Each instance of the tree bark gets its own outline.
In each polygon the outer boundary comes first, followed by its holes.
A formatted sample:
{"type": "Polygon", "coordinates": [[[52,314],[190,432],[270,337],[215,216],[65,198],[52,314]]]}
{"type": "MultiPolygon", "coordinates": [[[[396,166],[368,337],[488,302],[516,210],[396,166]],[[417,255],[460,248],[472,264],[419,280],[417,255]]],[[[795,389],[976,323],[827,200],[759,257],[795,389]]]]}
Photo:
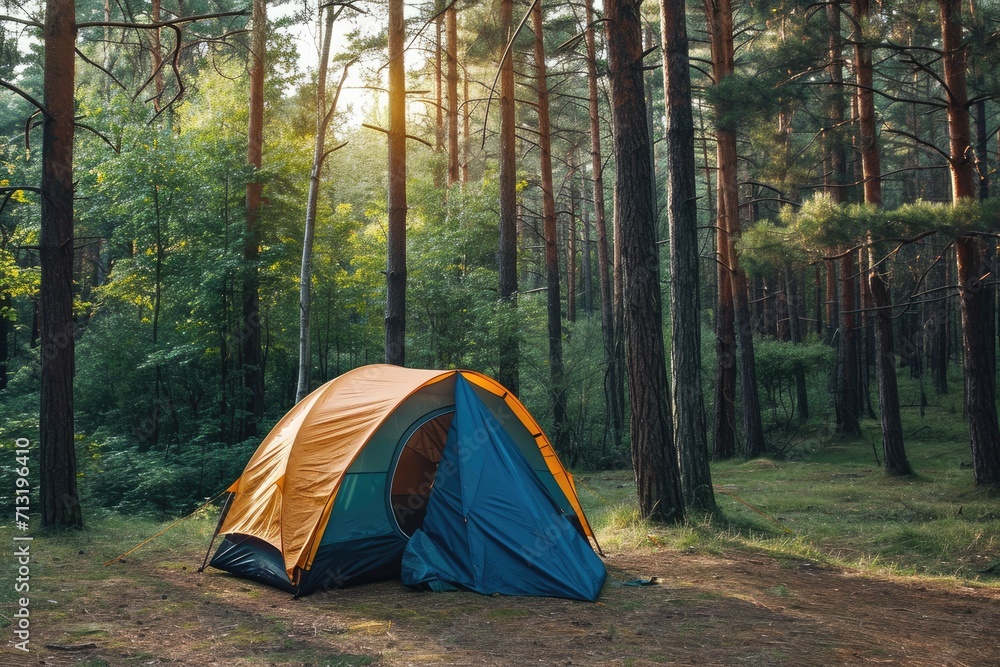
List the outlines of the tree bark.
{"type": "MultiPolygon", "coordinates": [[[[721,125],[717,122],[717,129],[719,197],[717,226],[725,231],[720,248],[720,254],[729,271],[737,347],[740,367],[740,384],[742,392],[742,410],[744,433],[743,455],[749,459],[765,453],[765,446],[757,385],[752,331],[746,274],[740,267],[736,248],[741,234],[738,199],[737,156],[737,137],[733,128],[721,125]]],[[[706,12],[712,44],[713,75],[717,84],[734,72],[733,18],[730,0],[706,0],[706,12]]],[[[716,115],[723,118],[726,113],[725,103],[721,103],[716,115]]]]}
{"type": "Polygon", "coordinates": [[[458,117],[458,91],[457,34],[457,14],[454,3],[445,12],[446,34],[448,116],[448,186],[452,185],[460,180],[458,117]]]}
{"type": "Polygon", "coordinates": [[[604,190],[598,83],[593,7],[593,0],[586,0],[585,10],[586,22],[585,36],[587,53],[588,90],[594,208],[597,237],[598,276],[601,304],[601,320],[604,349],[605,375],[604,387],[613,443],[616,449],[621,447],[624,418],[624,412],[621,388],[622,376],[615,344],[614,296],[611,275],[612,268],[608,244],[604,190]]]}
{"type": "Polygon", "coordinates": [[[957,203],[964,199],[973,199],[976,195],[972,156],[970,122],[967,87],[967,54],[963,39],[962,4],[960,0],[939,0],[942,35],[944,77],[947,88],[947,114],[949,127],[950,169],[953,201],[957,203]]]}
{"type": "Polygon", "coordinates": [[[390,0],[388,36],[389,74],[388,182],[387,285],[385,327],[385,363],[403,366],[405,361],[406,223],[407,210],[406,193],[406,170],[405,83],[404,56],[405,26],[402,0],[390,0]]]}
{"type": "MultiPolygon", "coordinates": [[[[786,267],[785,272],[788,295],[788,323],[790,341],[794,344],[801,344],[804,338],[803,333],[803,326],[800,316],[800,306],[799,281],[793,269],[786,267]]],[[[800,420],[803,424],[809,417],[808,393],[804,369],[800,363],[796,363],[793,371],[796,387],[796,403],[800,420]]]]}
{"type": "Polygon", "coordinates": [[[836,339],[839,328],[839,313],[837,295],[837,274],[836,267],[833,260],[825,260],[825,290],[826,332],[825,341],[831,346],[836,344],[836,339]]]}
{"type": "MultiPolygon", "coordinates": [[[[715,231],[716,235],[716,271],[718,284],[715,327],[716,331],[716,363],[714,401],[715,410],[713,428],[713,457],[719,461],[735,457],[737,440],[735,403],[737,379],[737,353],[732,278],[732,273],[728,258],[729,238],[726,220],[728,214],[725,205],[727,198],[725,190],[729,187],[729,176],[724,181],[721,160],[721,144],[717,144],[718,173],[716,181],[717,199],[715,231]]],[[[718,61],[720,70],[725,67],[719,60],[726,45],[720,42],[719,27],[715,25],[715,4],[710,0],[706,0],[706,19],[709,28],[713,58],[713,71],[718,61]]],[[[725,72],[714,72],[717,82],[725,72]]]]}
{"type": "Polygon", "coordinates": [[[828,69],[831,83],[828,102],[829,128],[825,130],[827,166],[825,177],[826,191],[835,202],[842,203],[847,202],[847,161],[842,128],[845,118],[845,104],[843,88],[843,65],[840,6],[832,2],[826,6],[829,29],[829,64],[828,69]]]}
{"type": "MultiPolygon", "coordinates": [[[[444,26],[444,16],[440,14],[435,21],[435,50],[434,54],[435,76],[435,94],[436,98],[435,111],[435,136],[434,153],[439,154],[444,152],[446,130],[444,118],[444,79],[442,62],[444,26]]],[[[444,165],[435,160],[434,173],[434,187],[441,187],[444,182],[444,165]]],[[[440,5],[440,0],[436,0],[435,6],[440,5]]]]}
{"type": "Polygon", "coordinates": [[[854,284],[856,272],[853,253],[848,252],[840,259],[841,269],[841,326],[838,341],[838,375],[835,405],[838,432],[855,437],[862,435],[858,418],[861,412],[861,400],[858,377],[858,353],[856,329],[856,305],[854,284]]]}
{"type": "MultiPolygon", "coordinates": [[[[162,275],[165,256],[165,244],[163,231],[164,223],[162,218],[159,197],[159,186],[154,184],[152,188],[153,199],[155,251],[152,326],[151,340],[153,349],[157,350],[158,340],[159,324],[162,302],[162,294],[163,282],[162,275]]],[[[161,409],[162,364],[156,362],[153,381],[154,386],[152,406],[150,411],[153,416],[151,432],[140,438],[139,451],[145,451],[156,446],[159,441],[161,421],[159,417],[161,409]]]]}
{"type": "MultiPolygon", "coordinates": [[[[870,278],[871,293],[874,308],[875,338],[876,352],[875,356],[879,395],[881,425],[882,429],[884,465],[888,474],[896,476],[909,475],[913,472],[905,452],[899,402],[893,345],[893,333],[888,286],[883,276],[878,268],[872,268],[870,278]]],[[[874,247],[869,245],[870,261],[873,267],[878,260],[875,255],[874,247]]]]}
{"type": "Polygon", "coordinates": [[[74,432],[73,378],[74,372],[73,270],[74,210],[73,154],[75,103],[75,53],[76,29],[74,0],[47,0],[43,30],[44,50],[44,104],[46,111],[43,117],[41,228],[39,246],[41,277],[39,304],[41,348],[40,419],[40,500],[42,526],[82,526],[82,513],[78,495],[74,432]]]}
{"type": "Polygon", "coordinates": [[[630,424],[633,464],[636,475],[641,516],[666,521],[681,521],[684,517],[684,504],[673,432],[663,334],[656,219],[651,203],[652,177],[644,95],[641,20],[638,3],[633,0],[604,0],[608,44],[614,136],[616,219],[622,245],[625,349],[631,411],[630,424]]]}
{"type": "MultiPolygon", "coordinates": [[[[165,84],[164,83],[161,32],[161,28],[150,29],[151,43],[151,65],[154,72],[154,85],[155,95],[153,99],[154,108],[158,113],[161,108],[165,84]]],[[[150,15],[151,22],[155,24],[161,22],[161,0],[152,0],[150,15]]]]}
{"type": "Polygon", "coordinates": [[[859,376],[862,408],[872,420],[877,417],[871,398],[871,379],[874,368],[875,348],[875,338],[873,318],[875,313],[868,275],[872,269],[869,254],[863,249],[858,249],[860,300],[858,353],[859,353],[859,376]]]}
{"type": "MultiPolygon", "coordinates": [[[[862,166],[864,201],[881,208],[882,202],[880,157],[875,116],[872,53],[871,45],[865,40],[861,30],[856,28],[852,36],[855,46],[856,90],[857,104],[859,112],[860,147],[862,166]]],[[[870,17],[870,0],[852,0],[852,8],[856,25],[863,25],[870,17]]]]}
{"type": "MultiPolygon", "coordinates": [[[[974,477],[977,485],[1000,485],[1000,429],[997,421],[995,372],[991,367],[995,342],[990,332],[988,293],[982,282],[984,255],[981,242],[976,236],[960,235],[955,239],[962,320],[963,360],[965,375],[965,406],[969,421],[974,477]]],[[[976,196],[970,142],[971,138],[966,77],[966,49],[963,43],[962,6],[960,0],[939,0],[942,35],[944,80],[947,87],[951,182],[953,202],[957,205],[976,196]]]]}
{"type": "MultiPolygon", "coordinates": [[[[950,349],[951,312],[952,308],[950,300],[946,301],[939,301],[933,305],[933,318],[930,330],[930,358],[929,362],[933,387],[938,394],[948,394],[948,377],[950,349]]],[[[931,288],[943,289],[948,285],[950,260],[946,248],[942,252],[942,256],[938,258],[935,270],[930,274],[935,278],[931,288]]]]}
{"type": "Polygon", "coordinates": [[[263,184],[256,179],[262,163],[264,99],[264,86],[267,28],[266,0],[254,0],[252,12],[250,91],[248,133],[248,162],[254,169],[253,180],[246,185],[246,229],[244,243],[244,273],[242,301],[242,324],[239,332],[244,389],[246,393],[245,416],[241,419],[240,440],[257,434],[258,424],[264,413],[264,385],[259,307],[259,223],[263,184]]]}
{"type": "Polygon", "coordinates": [[[814,298],[815,326],[814,330],[817,337],[822,336],[824,332],[824,292],[820,266],[817,262],[814,269],[814,298]]]}
{"type": "Polygon", "coordinates": [[[562,345],[560,279],[551,150],[551,134],[549,114],[549,95],[547,85],[541,2],[535,4],[532,13],[532,26],[535,37],[534,46],[534,56],[537,74],[540,165],[543,205],[543,221],[547,286],[547,301],[549,352],[550,389],[553,407],[554,444],[557,452],[567,452],[570,443],[567,421],[562,345]]]}
{"type": "MultiPolygon", "coordinates": [[[[516,141],[513,56],[511,50],[501,63],[500,84],[500,174],[499,178],[500,206],[498,263],[500,308],[504,311],[500,321],[498,378],[501,384],[517,396],[519,389],[519,340],[516,323],[517,291],[517,210],[516,175],[517,166],[515,147],[516,141]]],[[[501,0],[501,31],[505,44],[511,39],[513,27],[513,0],[501,0]]]]}
{"type": "MultiPolygon", "coordinates": [[[[879,397],[884,465],[889,475],[907,475],[913,473],[905,452],[900,412],[900,406],[895,366],[894,341],[890,293],[887,282],[877,265],[879,260],[869,234],[869,253],[870,275],[868,281],[874,323],[875,361],[879,397]]],[[[856,27],[852,36],[855,46],[856,76],[858,85],[856,95],[859,120],[860,148],[864,185],[863,189],[865,202],[875,207],[882,207],[880,154],[877,136],[873,92],[873,74],[871,46],[865,40],[862,31],[856,27]]],[[[852,9],[856,26],[866,24],[870,14],[870,0],[852,0],[852,9]]]]}
{"type": "Polygon", "coordinates": [[[13,307],[13,303],[9,295],[3,295],[0,299],[0,390],[6,389],[8,379],[8,367],[11,356],[10,343],[10,332],[12,328],[10,325],[10,321],[3,313],[8,311],[13,307]]]}
{"type": "Polygon", "coordinates": [[[979,183],[979,199],[983,201],[989,198],[989,159],[988,144],[989,136],[987,128],[988,119],[987,118],[986,99],[979,99],[976,103],[976,139],[977,145],[975,166],[979,183]]]}
{"type": "MultiPolygon", "coordinates": [[[[566,269],[567,285],[566,318],[571,323],[576,323],[577,311],[577,231],[575,183],[575,168],[571,167],[571,172],[569,176],[570,188],[570,195],[568,205],[568,215],[566,233],[566,269]]],[[[574,163],[575,155],[571,152],[569,159],[570,165],[574,163]]]]}
{"type": "Polygon", "coordinates": [[[709,465],[701,374],[700,299],[696,172],[688,38],[684,0],[660,0],[666,120],[667,173],[666,180],[671,277],[670,306],[672,332],[671,341],[671,381],[675,448],[679,452],[682,489],[686,506],[708,512],[715,511],[716,507],[709,465]]]}
{"type": "Polygon", "coordinates": [[[299,350],[296,403],[302,400],[310,391],[310,371],[312,367],[310,313],[311,309],[311,265],[321,172],[325,156],[326,135],[336,104],[328,111],[326,90],[329,53],[335,16],[333,7],[327,7],[321,41],[316,94],[314,150],[308,190],[299,283],[299,350]]]}
{"type": "MultiPolygon", "coordinates": [[[[655,71],[645,71],[644,84],[645,105],[647,117],[647,131],[649,136],[650,154],[650,166],[652,177],[650,193],[652,210],[656,216],[657,224],[657,241],[662,238],[659,215],[660,213],[657,182],[656,133],[654,112],[653,86],[655,71]]],[[[652,24],[647,23],[644,27],[643,53],[651,53],[660,45],[656,45],[656,30],[652,24]]]]}
{"type": "Polygon", "coordinates": [[[466,184],[469,179],[470,155],[470,147],[471,143],[470,132],[470,111],[469,90],[468,69],[463,67],[463,102],[462,109],[463,135],[461,170],[461,183],[466,184]]]}
{"type": "Polygon", "coordinates": [[[583,230],[583,263],[582,267],[583,273],[582,293],[583,299],[583,306],[585,313],[589,316],[594,313],[593,296],[593,270],[592,235],[588,209],[584,204],[581,208],[581,219],[583,230]]]}
{"type": "Polygon", "coordinates": [[[980,241],[973,236],[960,236],[955,240],[961,303],[963,350],[963,364],[965,376],[965,408],[969,422],[974,476],[977,485],[1000,485],[1000,432],[998,428],[995,398],[996,390],[995,377],[989,367],[990,346],[994,343],[989,334],[987,292],[983,289],[981,277],[983,254],[980,241]]]}

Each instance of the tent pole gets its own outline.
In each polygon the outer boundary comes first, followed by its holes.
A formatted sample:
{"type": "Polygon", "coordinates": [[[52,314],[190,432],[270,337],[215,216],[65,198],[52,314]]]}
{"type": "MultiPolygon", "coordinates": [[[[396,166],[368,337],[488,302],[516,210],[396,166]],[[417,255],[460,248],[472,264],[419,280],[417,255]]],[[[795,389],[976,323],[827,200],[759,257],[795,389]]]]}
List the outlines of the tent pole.
{"type": "Polygon", "coordinates": [[[209,545],[202,565],[198,568],[198,573],[202,573],[207,565],[214,545],[215,540],[232,503],[235,493],[230,493],[220,513],[219,519],[209,545]]]}

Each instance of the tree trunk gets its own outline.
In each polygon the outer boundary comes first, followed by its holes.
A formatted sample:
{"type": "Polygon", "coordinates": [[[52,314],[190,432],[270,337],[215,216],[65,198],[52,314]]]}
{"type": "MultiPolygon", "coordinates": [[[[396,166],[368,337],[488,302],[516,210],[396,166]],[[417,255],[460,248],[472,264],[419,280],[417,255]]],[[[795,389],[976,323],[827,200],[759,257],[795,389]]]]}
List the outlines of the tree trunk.
{"type": "MultiPolygon", "coordinates": [[[[435,94],[436,98],[435,111],[435,138],[434,153],[439,154],[444,153],[445,137],[446,133],[444,121],[444,80],[442,62],[442,51],[444,28],[444,16],[440,14],[435,21],[435,51],[434,55],[435,71],[435,94]]],[[[442,187],[444,180],[444,166],[439,162],[435,160],[434,173],[434,187],[442,187]]]]}
{"type": "MultiPolygon", "coordinates": [[[[950,351],[951,309],[951,301],[938,301],[932,306],[933,318],[930,329],[930,368],[933,387],[938,394],[948,394],[948,376],[950,351]]],[[[950,258],[943,256],[938,258],[935,270],[930,274],[935,278],[931,288],[944,289],[948,284],[948,270],[950,258]]],[[[941,252],[947,256],[947,248],[941,252]]]]}
{"type": "MultiPolygon", "coordinates": [[[[732,280],[732,275],[728,261],[728,233],[725,222],[724,202],[726,198],[724,188],[729,186],[723,181],[720,167],[716,180],[717,200],[715,224],[717,293],[715,326],[716,336],[716,356],[713,435],[713,459],[726,460],[735,456],[737,439],[735,402],[737,378],[737,355],[732,280]]],[[[713,51],[724,47],[716,46],[710,18],[714,11],[714,4],[706,1],[706,15],[709,25],[713,51]]]]}
{"type": "Polygon", "coordinates": [[[457,14],[454,3],[445,12],[447,52],[447,86],[448,108],[448,186],[452,185],[460,180],[458,116],[458,86],[457,39],[457,14]]]}
{"type": "Polygon", "coordinates": [[[835,405],[838,432],[855,437],[862,435],[858,418],[861,412],[861,404],[858,377],[858,352],[856,330],[856,307],[854,281],[856,271],[852,252],[847,252],[840,258],[841,270],[841,327],[838,339],[838,375],[835,405]]]}
{"type": "Polygon", "coordinates": [[[295,402],[300,402],[310,391],[310,371],[312,367],[310,318],[311,304],[311,264],[321,172],[325,155],[326,135],[333,109],[327,111],[326,92],[328,63],[333,24],[335,17],[333,8],[328,7],[322,33],[317,81],[315,120],[314,150],[308,190],[299,283],[299,352],[297,384],[295,402]]]}
{"type": "Polygon", "coordinates": [[[828,104],[829,127],[824,131],[826,149],[827,167],[824,179],[827,193],[837,203],[847,202],[847,163],[842,126],[845,120],[845,104],[843,88],[843,65],[840,6],[832,3],[826,6],[829,29],[829,64],[828,69],[831,83],[828,104]]]}
{"type": "MultiPolygon", "coordinates": [[[[246,229],[244,245],[245,273],[243,283],[242,306],[243,318],[240,333],[243,384],[246,395],[245,415],[241,421],[240,440],[256,435],[259,421],[264,413],[264,386],[259,309],[259,225],[262,190],[262,183],[255,180],[246,185],[246,229]]],[[[252,20],[250,92],[248,134],[248,162],[254,169],[256,179],[262,163],[264,99],[264,85],[267,29],[266,0],[253,0],[252,20]]]]}
{"type": "Polygon", "coordinates": [[[826,333],[825,339],[827,344],[831,345],[835,345],[839,328],[839,318],[837,294],[837,277],[836,266],[832,260],[825,260],[825,289],[826,333]]]}
{"type": "Polygon", "coordinates": [[[971,235],[956,238],[956,249],[962,313],[963,361],[965,376],[965,401],[970,430],[970,442],[973,455],[973,471],[977,485],[1000,485],[1000,431],[997,423],[995,374],[990,372],[989,363],[990,349],[993,341],[989,334],[987,292],[982,288],[981,273],[983,254],[980,241],[971,235]]]}
{"type": "MultiPolygon", "coordinates": [[[[869,263],[871,267],[868,283],[874,323],[875,355],[883,444],[884,464],[889,475],[904,475],[913,474],[904,447],[895,363],[891,301],[888,285],[877,265],[878,259],[869,235],[869,263]]],[[[865,203],[881,208],[882,202],[880,155],[877,136],[873,91],[872,47],[865,40],[861,30],[855,29],[853,36],[855,48],[860,145],[865,203]]],[[[870,14],[869,0],[852,0],[852,8],[856,26],[866,24],[870,14]]]]}
{"type": "Polygon", "coordinates": [[[717,256],[717,275],[718,287],[715,324],[716,340],[716,365],[714,399],[713,444],[713,458],[720,460],[732,458],[736,453],[736,419],[735,400],[737,379],[736,364],[735,320],[732,297],[731,275],[725,260],[725,246],[727,242],[725,229],[717,223],[716,228],[717,256]]]}
{"type": "MultiPolygon", "coordinates": [[[[853,258],[848,254],[841,259],[841,279],[839,331],[831,329],[831,342],[835,332],[840,334],[836,336],[837,354],[837,372],[835,380],[835,402],[836,424],[838,432],[854,436],[860,435],[860,426],[858,422],[860,395],[858,388],[857,341],[855,327],[856,317],[852,311],[855,305],[854,297],[855,273],[853,258]]],[[[847,177],[847,160],[841,129],[846,117],[843,86],[843,63],[840,6],[827,5],[829,28],[830,78],[829,121],[831,129],[827,134],[827,153],[829,166],[827,172],[826,191],[835,203],[842,204],[848,202],[847,177]]],[[[835,318],[828,317],[832,327],[835,318]]]]}
{"type": "MultiPolygon", "coordinates": [[[[515,148],[516,138],[514,95],[515,83],[512,51],[501,63],[500,86],[500,173],[499,180],[500,202],[498,267],[500,305],[504,312],[500,321],[498,381],[515,395],[519,393],[519,341],[516,318],[517,295],[517,210],[516,175],[517,165],[515,148]]],[[[511,38],[513,27],[513,0],[501,0],[501,31],[505,43],[511,38]]]]}
{"type": "MultiPolygon", "coordinates": [[[[157,112],[161,109],[164,90],[163,59],[162,53],[161,28],[150,29],[151,43],[151,65],[154,72],[154,85],[155,95],[153,99],[154,108],[157,112]]],[[[151,22],[155,24],[161,22],[161,0],[152,0],[150,15],[151,22]]]]}
{"type": "MultiPolygon", "coordinates": [[[[786,266],[785,271],[788,294],[788,324],[790,341],[794,344],[801,344],[803,340],[802,322],[800,318],[800,309],[799,282],[794,270],[786,266]]],[[[796,387],[796,403],[800,420],[803,424],[809,417],[808,394],[804,368],[800,363],[796,363],[793,371],[796,387]]]]}
{"type": "MultiPolygon", "coordinates": [[[[888,474],[896,476],[913,474],[905,452],[902,429],[893,345],[893,333],[889,293],[885,279],[878,268],[873,268],[870,277],[871,294],[874,308],[875,336],[876,353],[875,357],[878,382],[883,448],[884,465],[888,474]]],[[[878,260],[875,255],[874,247],[869,244],[869,253],[873,267],[878,260]]]]}
{"type": "Polygon", "coordinates": [[[988,140],[986,100],[981,99],[976,102],[976,139],[977,145],[975,167],[979,186],[978,195],[981,201],[989,199],[989,175],[988,140]]]}
{"type": "Polygon", "coordinates": [[[675,446],[680,456],[680,469],[684,499],[688,507],[707,512],[714,512],[716,507],[709,465],[701,374],[699,255],[696,176],[689,51],[684,0],[660,0],[666,120],[667,173],[666,180],[671,277],[670,307],[672,332],[671,341],[671,381],[675,446]]]}
{"type": "Polygon", "coordinates": [[[406,220],[407,213],[406,192],[406,140],[405,111],[406,101],[404,60],[405,32],[403,0],[390,0],[388,37],[389,75],[388,183],[387,288],[385,326],[385,363],[403,366],[405,358],[406,220]]]}
{"type": "Polygon", "coordinates": [[[581,209],[581,220],[583,228],[583,284],[582,291],[584,312],[589,316],[593,314],[594,310],[593,299],[593,260],[591,248],[592,246],[592,236],[588,208],[584,205],[581,209]]]}
{"type": "MultiPolygon", "coordinates": [[[[876,127],[875,110],[873,92],[873,70],[871,45],[865,40],[861,30],[855,29],[852,36],[855,46],[856,77],[860,132],[860,147],[864,188],[864,201],[878,207],[882,206],[881,175],[880,157],[876,127]]],[[[852,8],[856,25],[863,25],[868,21],[870,13],[870,0],[852,0],[852,8]]]]}
{"type": "Polygon", "coordinates": [[[8,381],[8,365],[11,358],[10,342],[11,322],[5,315],[13,307],[13,303],[9,295],[3,295],[0,299],[0,390],[6,389],[8,381]]]}
{"type": "Polygon", "coordinates": [[[667,374],[663,334],[656,219],[651,203],[652,174],[644,95],[641,21],[638,3],[633,0],[605,0],[614,136],[616,220],[622,244],[625,348],[631,410],[630,427],[633,463],[637,480],[640,514],[663,521],[681,521],[684,517],[684,499],[682,494],[669,400],[670,390],[667,374]]]}
{"type": "Polygon", "coordinates": [[[948,95],[947,112],[949,127],[950,167],[953,201],[957,203],[964,199],[970,199],[976,196],[971,147],[970,116],[968,108],[967,77],[967,54],[963,39],[962,4],[960,0],[939,0],[943,48],[943,66],[948,95]]]}
{"type": "MultiPolygon", "coordinates": [[[[739,215],[737,179],[737,143],[735,129],[717,125],[719,198],[717,227],[725,231],[720,248],[720,254],[729,271],[737,348],[739,354],[744,440],[743,453],[748,459],[762,455],[765,449],[756,374],[747,280],[745,272],[740,268],[736,249],[741,233],[739,215]]],[[[730,0],[706,0],[706,12],[712,44],[713,75],[717,84],[734,72],[733,18],[730,0]]],[[[728,109],[720,108],[716,116],[724,117],[728,109]]]]}
{"type": "MultiPolygon", "coordinates": [[[[654,112],[653,83],[655,72],[647,70],[644,77],[644,89],[647,124],[647,130],[649,137],[650,153],[649,157],[652,177],[650,194],[652,209],[656,217],[657,227],[657,241],[661,239],[663,235],[660,229],[658,190],[657,183],[656,137],[654,112]]],[[[656,37],[656,31],[652,24],[647,23],[644,27],[643,53],[651,53],[659,46],[655,43],[656,37]]]]}
{"type": "Polygon", "coordinates": [[[598,96],[598,83],[593,8],[593,0],[586,0],[586,37],[591,147],[591,159],[593,179],[593,191],[598,258],[598,278],[601,302],[601,321],[604,346],[605,376],[604,386],[613,439],[616,450],[621,446],[624,417],[624,411],[621,388],[622,376],[615,344],[614,294],[612,289],[611,266],[607,235],[603,173],[603,164],[600,127],[600,114],[598,96]]]}
{"type": "MultiPolygon", "coordinates": [[[[750,324],[746,275],[740,267],[736,249],[740,235],[738,216],[733,215],[727,228],[729,232],[729,264],[733,270],[732,281],[737,347],[739,355],[744,440],[742,453],[745,458],[755,458],[763,455],[766,451],[757,382],[752,332],[750,324]]],[[[731,152],[733,163],[735,168],[735,153],[731,152]]],[[[731,149],[735,149],[734,141],[731,149]]]]}
{"type": "Polygon", "coordinates": [[[814,330],[817,337],[822,336],[824,332],[824,293],[820,266],[817,262],[814,269],[814,298],[815,326],[814,330]]]}
{"type": "MultiPolygon", "coordinates": [[[[163,286],[162,271],[165,257],[163,231],[163,223],[159,198],[159,186],[154,184],[152,190],[153,195],[155,251],[152,326],[151,340],[153,349],[157,351],[158,342],[159,324],[162,302],[162,290],[163,286]]],[[[161,408],[162,365],[158,362],[155,366],[153,382],[154,386],[152,405],[150,409],[151,419],[151,433],[143,432],[140,438],[139,451],[145,451],[158,445],[161,421],[160,417],[161,408]]]]}
{"type": "Polygon", "coordinates": [[[461,164],[461,183],[466,184],[469,179],[470,147],[471,143],[470,132],[470,113],[469,90],[468,69],[463,67],[463,103],[462,107],[463,131],[462,157],[461,164]]]}
{"type": "MultiPolygon", "coordinates": [[[[621,219],[617,195],[613,195],[612,238],[613,253],[612,268],[613,307],[612,314],[614,337],[613,343],[614,365],[619,371],[615,381],[611,386],[611,391],[615,393],[614,403],[620,406],[622,430],[623,432],[626,409],[626,386],[627,380],[624,321],[624,282],[621,231],[620,227],[621,219]]],[[[612,126],[614,122],[614,116],[612,112],[612,126]]],[[[612,136],[616,130],[612,127],[612,136]]]]}
{"type": "MultiPolygon", "coordinates": [[[[577,260],[577,230],[575,184],[575,169],[569,174],[570,188],[568,207],[566,258],[567,294],[566,316],[569,323],[576,323],[577,309],[577,274],[576,270],[577,260]]],[[[575,157],[571,152],[569,160],[572,165],[575,157]]]]}
{"type": "Polygon", "coordinates": [[[73,200],[74,194],[73,169],[76,22],[74,0],[47,0],[43,30],[44,50],[44,104],[47,113],[43,117],[41,225],[39,252],[41,279],[39,302],[41,350],[40,417],[40,491],[42,526],[82,526],[82,516],[78,493],[74,433],[73,377],[74,373],[73,266],[74,222],[73,200]]]}
{"type": "Polygon", "coordinates": [[[232,283],[230,276],[226,274],[220,294],[221,300],[220,323],[218,328],[219,350],[219,404],[218,408],[219,418],[219,441],[228,444],[232,444],[234,437],[230,414],[230,353],[229,349],[230,331],[230,305],[233,294],[232,283]]]}
{"type": "MultiPolygon", "coordinates": [[[[961,235],[955,239],[962,320],[963,354],[966,411],[969,421],[974,477],[977,485],[1000,485],[1000,429],[997,421],[995,372],[991,366],[995,341],[990,334],[988,292],[982,284],[984,256],[981,243],[977,237],[961,235]]],[[[966,49],[963,43],[962,6],[960,0],[940,0],[944,75],[949,94],[947,111],[949,127],[950,163],[953,201],[956,205],[975,196],[973,166],[971,161],[970,124],[966,79],[966,49]]]]}
{"type": "Polygon", "coordinates": [[[546,71],[541,2],[535,4],[532,13],[532,25],[535,36],[534,47],[534,58],[537,72],[539,141],[541,163],[540,168],[543,202],[543,225],[545,241],[545,258],[547,281],[547,296],[550,386],[553,408],[554,445],[558,453],[567,452],[570,444],[567,423],[562,344],[560,282],[555,205],[551,153],[551,135],[549,115],[549,97],[546,79],[546,71]]]}
{"type": "Polygon", "coordinates": [[[445,139],[444,102],[444,69],[443,65],[444,33],[444,16],[440,14],[435,21],[435,93],[436,97],[435,112],[435,152],[440,153],[444,151],[445,139]]]}
{"type": "Polygon", "coordinates": [[[870,287],[870,282],[867,277],[872,268],[869,254],[862,249],[858,250],[860,298],[860,319],[858,348],[859,352],[859,359],[860,389],[862,393],[862,408],[872,420],[877,418],[871,398],[871,377],[874,370],[875,347],[874,326],[873,320],[874,312],[873,300],[870,287]]]}

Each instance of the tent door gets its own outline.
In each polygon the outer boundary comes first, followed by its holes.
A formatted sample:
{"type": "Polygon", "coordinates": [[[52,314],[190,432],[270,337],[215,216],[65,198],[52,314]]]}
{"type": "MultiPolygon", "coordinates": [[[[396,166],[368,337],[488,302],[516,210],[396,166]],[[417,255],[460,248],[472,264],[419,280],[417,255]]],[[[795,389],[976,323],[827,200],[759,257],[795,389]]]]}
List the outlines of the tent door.
{"type": "Polygon", "coordinates": [[[431,412],[418,419],[404,434],[397,449],[388,486],[389,500],[396,526],[408,538],[423,524],[427,503],[454,414],[455,406],[448,406],[431,412]]]}

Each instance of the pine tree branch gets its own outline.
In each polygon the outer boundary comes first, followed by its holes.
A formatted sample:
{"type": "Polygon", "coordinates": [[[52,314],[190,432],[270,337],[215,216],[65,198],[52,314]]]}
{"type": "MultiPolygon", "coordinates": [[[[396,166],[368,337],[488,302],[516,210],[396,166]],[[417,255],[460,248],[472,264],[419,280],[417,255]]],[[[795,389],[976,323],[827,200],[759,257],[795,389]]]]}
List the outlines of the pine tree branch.
{"type": "Polygon", "coordinates": [[[936,152],[942,156],[950,163],[952,159],[950,155],[932,143],[922,139],[914,134],[905,131],[892,128],[884,128],[883,131],[886,132],[899,135],[910,139],[922,146],[936,152]]]}
{"type": "Polygon", "coordinates": [[[40,29],[43,28],[43,24],[31,19],[25,19],[7,15],[0,15],[0,23],[9,22],[16,23],[40,29]]]}
{"type": "Polygon", "coordinates": [[[322,166],[328,156],[337,151],[345,147],[349,142],[346,141],[324,152],[319,161],[319,167],[323,167],[322,166]]]}
{"type": "Polygon", "coordinates": [[[0,79],[0,86],[13,92],[27,101],[35,107],[42,113],[47,116],[48,114],[43,104],[37,100],[32,96],[17,86],[4,80],[0,79]]]}
{"type": "Polygon", "coordinates": [[[503,64],[512,50],[514,42],[530,17],[535,6],[541,0],[533,0],[521,21],[507,43],[499,61],[499,65],[492,84],[490,87],[483,123],[484,129],[483,139],[481,148],[485,148],[485,143],[486,139],[485,128],[488,123],[488,119],[491,102],[496,90],[496,86],[502,70],[503,64]]]}
{"type": "Polygon", "coordinates": [[[120,147],[116,146],[108,137],[96,129],[89,125],[77,122],[76,121],[75,126],[88,131],[98,137],[112,149],[116,154],[120,154],[120,147]]]}
{"type": "Polygon", "coordinates": [[[11,193],[23,190],[28,191],[34,192],[40,194],[42,192],[40,187],[32,186],[26,186],[21,185],[17,186],[0,186],[0,193],[11,193]]]}
{"type": "Polygon", "coordinates": [[[113,80],[116,84],[124,90],[128,89],[114,74],[104,67],[89,58],[78,48],[76,50],[77,55],[86,63],[98,69],[113,80]]]}
{"type": "MultiPolygon", "coordinates": [[[[380,132],[389,135],[389,130],[381,127],[365,123],[362,123],[362,127],[380,132]]],[[[433,145],[425,139],[409,134],[405,134],[406,138],[417,141],[433,149],[433,145]]]]}
{"type": "Polygon", "coordinates": [[[168,27],[180,26],[189,23],[215,19],[250,15],[249,9],[229,12],[223,12],[183,17],[167,21],[152,23],[118,22],[113,21],[101,22],[82,22],[77,24],[78,29],[97,27],[105,27],[148,30],[168,27]]]}

